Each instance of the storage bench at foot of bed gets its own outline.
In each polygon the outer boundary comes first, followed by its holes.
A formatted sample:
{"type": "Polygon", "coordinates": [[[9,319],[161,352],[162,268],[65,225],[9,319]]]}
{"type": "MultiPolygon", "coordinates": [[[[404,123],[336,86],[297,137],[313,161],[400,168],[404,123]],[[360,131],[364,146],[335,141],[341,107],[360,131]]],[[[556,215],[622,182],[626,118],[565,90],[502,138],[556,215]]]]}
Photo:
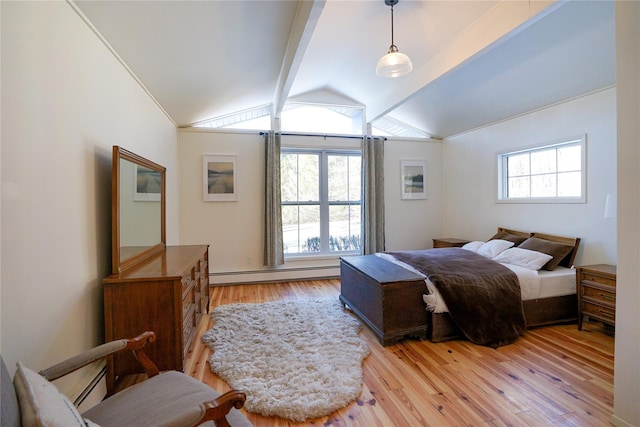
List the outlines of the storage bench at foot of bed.
{"type": "Polygon", "coordinates": [[[423,277],[375,255],[343,257],[340,262],[341,276],[341,289],[340,300],[362,320],[374,333],[384,347],[406,337],[426,338],[428,326],[428,314],[422,297],[425,293],[426,285],[423,277]]]}

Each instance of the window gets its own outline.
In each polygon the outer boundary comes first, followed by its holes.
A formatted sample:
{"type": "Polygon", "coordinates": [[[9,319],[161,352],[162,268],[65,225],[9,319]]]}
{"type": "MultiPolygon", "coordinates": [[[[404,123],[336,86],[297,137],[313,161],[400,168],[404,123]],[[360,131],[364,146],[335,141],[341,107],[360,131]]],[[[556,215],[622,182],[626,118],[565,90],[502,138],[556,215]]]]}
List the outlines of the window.
{"type": "Polygon", "coordinates": [[[581,203],[585,202],[586,186],[585,155],[585,136],[575,138],[571,138],[562,142],[535,148],[500,154],[498,156],[498,201],[565,203],[581,203]]]}
{"type": "Polygon", "coordinates": [[[363,135],[364,124],[363,122],[364,112],[364,107],[358,107],[323,104],[316,104],[292,102],[287,102],[282,112],[281,119],[281,130],[291,132],[302,132],[326,134],[349,135],[363,135]]]}
{"type": "Polygon", "coordinates": [[[401,121],[388,116],[384,116],[372,122],[372,132],[374,135],[387,136],[410,137],[421,138],[428,138],[432,136],[423,130],[413,127],[401,121]]]}
{"type": "Polygon", "coordinates": [[[361,156],[360,152],[337,150],[283,149],[281,153],[281,189],[284,250],[285,256],[333,255],[360,251],[361,189],[361,156]]]}
{"type": "Polygon", "coordinates": [[[272,106],[269,104],[250,109],[206,120],[193,124],[193,127],[220,128],[233,129],[262,130],[271,128],[271,112],[272,106]]]}

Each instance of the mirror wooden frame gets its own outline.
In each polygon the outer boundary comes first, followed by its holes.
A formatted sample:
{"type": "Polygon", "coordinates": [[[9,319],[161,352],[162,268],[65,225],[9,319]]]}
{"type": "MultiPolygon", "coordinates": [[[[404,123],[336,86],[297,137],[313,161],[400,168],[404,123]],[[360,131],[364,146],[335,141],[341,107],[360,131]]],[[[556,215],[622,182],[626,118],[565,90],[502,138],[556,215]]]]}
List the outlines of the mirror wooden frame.
{"type": "Polygon", "coordinates": [[[112,270],[113,274],[117,274],[146,259],[162,251],[166,248],[166,228],[165,224],[166,206],[166,168],[136,154],[128,151],[118,146],[113,146],[112,159],[112,270]],[[160,198],[161,212],[161,219],[160,242],[141,251],[125,259],[121,259],[121,252],[120,217],[121,213],[120,198],[120,185],[121,177],[120,160],[127,160],[135,164],[152,170],[161,174],[161,194],[160,198]]]}

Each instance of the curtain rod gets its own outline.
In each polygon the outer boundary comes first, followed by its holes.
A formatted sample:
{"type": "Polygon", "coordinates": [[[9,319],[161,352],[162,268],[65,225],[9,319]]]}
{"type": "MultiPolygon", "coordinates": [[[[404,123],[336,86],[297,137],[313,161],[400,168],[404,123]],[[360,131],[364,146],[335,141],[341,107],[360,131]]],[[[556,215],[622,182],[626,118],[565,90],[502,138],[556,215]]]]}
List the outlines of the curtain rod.
{"type": "MultiPolygon", "coordinates": [[[[366,136],[346,135],[341,135],[319,134],[293,133],[291,132],[280,132],[280,135],[285,136],[298,136],[319,137],[323,137],[324,139],[329,138],[338,138],[359,139],[366,138],[370,139],[374,137],[370,136],[366,136]]],[[[258,135],[262,136],[267,132],[261,131],[258,135]]],[[[385,137],[382,138],[386,141],[388,139],[385,137]]]]}

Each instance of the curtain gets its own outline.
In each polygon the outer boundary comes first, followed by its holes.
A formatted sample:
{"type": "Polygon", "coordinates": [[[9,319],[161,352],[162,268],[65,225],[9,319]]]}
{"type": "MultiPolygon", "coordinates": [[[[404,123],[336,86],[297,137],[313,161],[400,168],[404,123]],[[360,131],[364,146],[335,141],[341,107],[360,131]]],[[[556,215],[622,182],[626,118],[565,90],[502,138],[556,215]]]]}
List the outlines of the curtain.
{"type": "Polygon", "coordinates": [[[362,144],[362,228],[361,232],[362,240],[362,252],[364,255],[384,251],[385,247],[385,240],[384,231],[385,227],[384,214],[384,170],[383,166],[384,156],[384,138],[378,137],[364,137],[362,144]]]}
{"type": "Polygon", "coordinates": [[[284,263],[281,206],[280,162],[281,135],[272,131],[264,132],[265,158],[265,206],[264,217],[265,221],[264,228],[265,233],[264,246],[264,265],[273,268],[284,263]]]}

